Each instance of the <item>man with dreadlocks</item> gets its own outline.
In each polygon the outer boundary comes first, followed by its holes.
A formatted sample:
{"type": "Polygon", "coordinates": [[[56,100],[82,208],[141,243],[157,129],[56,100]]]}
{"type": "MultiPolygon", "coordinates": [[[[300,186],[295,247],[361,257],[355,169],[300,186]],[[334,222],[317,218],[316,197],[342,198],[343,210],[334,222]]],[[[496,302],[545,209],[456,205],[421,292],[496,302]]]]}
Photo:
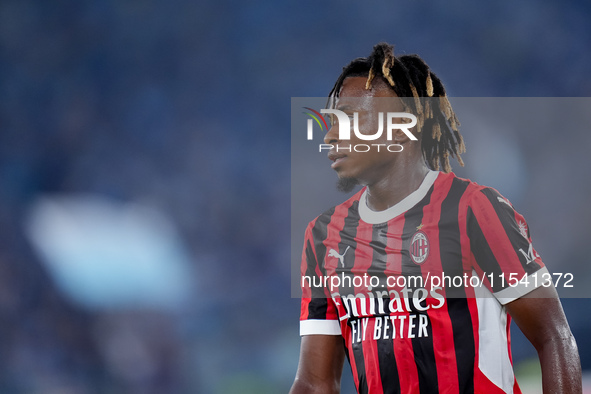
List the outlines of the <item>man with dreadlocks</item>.
{"type": "Polygon", "coordinates": [[[420,57],[413,55],[395,57],[389,44],[377,44],[368,58],[354,59],[343,71],[329,95],[329,108],[351,116],[355,132],[347,139],[339,134],[340,118],[326,134],[324,143],[332,145],[328,155],[339,178],[339,189],[351,191],[357,183],[365,187],[347,201],[323,213],[308,225],[302,257],[301,353],[297,374],[291,393],[339,393],[344,357],[348,358],[358,393],[520,393],[512,368],[509,327],[512,318],[537,350],[541,362],[544,393],[581,393],[581,371],[577,348],[546,267],[532,245],[528,227],[523,217],[497,191],[454,176],[450,169],[450,155],[460,161],[464,146],[458,123],[442,84],[420,57]],[[417,126],[409,130],[391,130],[389,136],[376,136],[371,152],[351,149],[357,142],[367,142],[370,130],[382,129],[386,112],[415,114],[417,126]],[[383,148],[390,141],[403,148],[394,153],[383,148]]]}

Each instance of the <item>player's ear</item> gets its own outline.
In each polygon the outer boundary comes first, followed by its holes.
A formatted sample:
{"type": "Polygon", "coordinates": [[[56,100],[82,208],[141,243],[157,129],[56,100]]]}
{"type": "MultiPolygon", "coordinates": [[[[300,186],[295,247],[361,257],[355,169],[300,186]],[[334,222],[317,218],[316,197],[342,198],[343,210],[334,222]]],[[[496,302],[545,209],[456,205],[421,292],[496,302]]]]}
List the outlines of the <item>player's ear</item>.
{"type": "Polygon", "coordinates": [[[418,119],[414,114],[406,112],[396,112],[394,113],[388,113],[387,126],[388,133],[392,132],[391,137],[394,143],[403,144],[413,141],[420,141],[420,136],[418,130],[418,119]]]}
{"type": "Polygon", "coordinates": [[[409,142],[415,142],[420,143],[420,139],[421,137],[420,133],[417,132],[417,128],[415,125],[415,127],[408,129],[408,132],[413,135],[416,139],[411,139],[411,138],[408,134],[403,131],[399,129],[397,130],[393,130],[392,138],[393,138],[394,143],[401,144],[405,144],[409,142]]]}

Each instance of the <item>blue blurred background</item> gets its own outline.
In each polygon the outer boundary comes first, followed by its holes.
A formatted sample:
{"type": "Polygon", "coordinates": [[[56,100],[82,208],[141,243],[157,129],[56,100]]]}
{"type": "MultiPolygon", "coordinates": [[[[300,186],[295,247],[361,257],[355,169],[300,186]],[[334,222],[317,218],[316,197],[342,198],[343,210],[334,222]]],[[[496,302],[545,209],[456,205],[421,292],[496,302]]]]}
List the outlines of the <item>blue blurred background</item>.
{"type": "MultiPolygon", "coordinates": [[[[446,84],[450,96],[508,96],[585,97],[591,94],[591,3],[584,1],[533,1],[486,3],[462,1],[272,1],[104,0],[1,0],[0,15],[0,393],[279,393],[288,391],[297,366],[299,301],[290,296],[290,97],[326,96],[341,68],[354,57],[368,55],[373,44],[383,40],[396,44],[395,53],[419,53],[446,84]]],[[[527,153],[519,167],[529,182],[530,195],[518,202],[534,233],[545,239],[537,247],[545,259],[585,263],[589,261],[590,182],[586,168],[590,139],[584,131],[561,130],[558,124],[554,135],[536,133],[536,128],[520,130],[515,139],[527,153]],[[549,193],[551,204],[541,205],[530,198],[537,193],[549,193]],[[555,206],[567,206],[569,216],[555,214],[555,206]],[[564,249],[552,247],[555,236],[562,237],[564,249]]],[[[584,368],[591,369],[591,321],[583,311],[591,308],[589,298],[564,299],[565,309],[579,344],[584,368]]],[[[527,371],[534,350],[516,334],[514,362],[527,371]]],[[[484,168],[471,174],[476,180],[502,189],[484,168]]],[[[481,146],[489,141],[483,131],[468,146],[481,146]]],[[[342,393],[352,392],[347,383],[342,393]]]]}

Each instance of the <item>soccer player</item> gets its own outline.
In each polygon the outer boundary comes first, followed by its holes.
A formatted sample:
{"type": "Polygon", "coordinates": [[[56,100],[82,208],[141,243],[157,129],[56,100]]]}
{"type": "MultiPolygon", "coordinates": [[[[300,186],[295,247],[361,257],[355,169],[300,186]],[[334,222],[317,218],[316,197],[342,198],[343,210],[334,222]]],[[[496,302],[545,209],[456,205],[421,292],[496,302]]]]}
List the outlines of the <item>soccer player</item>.
{"type": "Polygon", "coordinates": [[[509,327],[512,318],[537,350],[541,364],[543,393],[582,393],[579,354],[548,271],[532,245],[529,230],[524,219],[498,191],[454,176],[449,165],[450,155],[462,164],[463,141],[458,129],[458,123],[441,82],[420,57],[413,55],[394,57],[392,45],[377,44],[368,58],[356,58],[343,70],[328,98],[334,121],[323,142],[332,146],[327,156],[338,176],[340,189],[351,191],[355,185],[365,186],[350,199],[318,216],[306,228],[302,264],[301,349],[299,365],[291,393],[338,393],[344,360],[347,356],[358,393],[520,393],[512,368],[509,327]],[[417,125],[408,130],[401,126],[369,142],[387,122],[400,126],[408,121],[401,113],[415,114],[417,125]],[[349,135],[339,128],[352,124],[349,135]],[[385,113],[396,113],[390,119],[385,113]]]}

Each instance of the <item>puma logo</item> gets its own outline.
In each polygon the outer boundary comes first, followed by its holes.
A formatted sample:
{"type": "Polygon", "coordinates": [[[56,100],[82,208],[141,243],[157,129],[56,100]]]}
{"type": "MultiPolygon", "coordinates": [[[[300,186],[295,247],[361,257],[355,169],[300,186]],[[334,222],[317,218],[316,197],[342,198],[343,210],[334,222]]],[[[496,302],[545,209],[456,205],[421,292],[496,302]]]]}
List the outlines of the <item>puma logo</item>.
{"type": "Polygon", "coordinates": [[[344,269],[344,257],[350,247],[351,246],[347,246],[347,247],[342,255],[339,254],[336,250],[332,249],[330,249],[328,256],[331,257],[337,257],[339,260],[342,268],[343,267],[344,269]]]}

